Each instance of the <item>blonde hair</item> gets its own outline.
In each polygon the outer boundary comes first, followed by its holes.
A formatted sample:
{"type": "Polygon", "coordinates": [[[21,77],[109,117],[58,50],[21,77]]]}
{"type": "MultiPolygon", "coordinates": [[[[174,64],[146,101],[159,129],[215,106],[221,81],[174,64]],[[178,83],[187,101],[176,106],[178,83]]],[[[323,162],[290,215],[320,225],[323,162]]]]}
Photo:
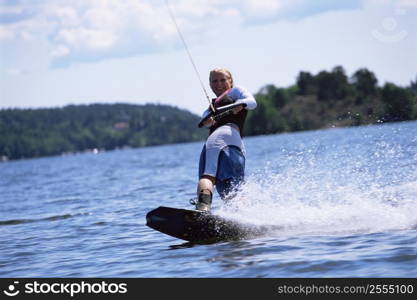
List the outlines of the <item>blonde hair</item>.
{"type": "Polygon", "coordinates": [[[214,73],[220,73],[226,75],[231,81],[231,86],[232,88],[234,84],[233,81],[233,77],[230,71],[224,68],[216,68],[210,71],[209,79],[211,83],[211,79],[214,73]]]}

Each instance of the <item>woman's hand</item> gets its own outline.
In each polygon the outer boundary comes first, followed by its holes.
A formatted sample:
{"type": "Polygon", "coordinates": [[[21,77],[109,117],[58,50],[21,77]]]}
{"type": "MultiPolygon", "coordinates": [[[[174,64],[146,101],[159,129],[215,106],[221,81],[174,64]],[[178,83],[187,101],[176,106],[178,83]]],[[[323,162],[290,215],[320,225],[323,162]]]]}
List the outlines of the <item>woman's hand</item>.
{"type": "Polygon", "coordinates": [[[244,108],[243,105],[240,105],[232,109],[233,113],[233,114],[237,114],[244,108]]]}
{"type": "Polygon", "coordinates": [[[214,125],[215,122],[213,118],[211,117],[209,118],[203,122],[203,126],[206,127],[212,127],[210,126],[214,125]]]}

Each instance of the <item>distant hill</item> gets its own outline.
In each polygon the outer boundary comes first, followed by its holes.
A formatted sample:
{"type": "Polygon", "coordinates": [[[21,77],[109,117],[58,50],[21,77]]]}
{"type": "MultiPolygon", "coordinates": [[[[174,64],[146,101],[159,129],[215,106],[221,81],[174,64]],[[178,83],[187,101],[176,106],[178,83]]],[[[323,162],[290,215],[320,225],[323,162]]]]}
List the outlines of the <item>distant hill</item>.
{"type": "Polygon", "coordinates": [[[138,147],[174,143],[178,143],[202,140],[208,133],[204,130],[199,129],[197,125],[200,118],[188,111],[165,105],[156,105],[152,104],[142,105],[120,104],[93,104],[91,105],[71,105],[61,108],[39,109],[12,109],[0,110],[0,159],[16,159],[58,155],[62,153],[84,151],[90,149],[110,150],[122,147],[138,147]]]}

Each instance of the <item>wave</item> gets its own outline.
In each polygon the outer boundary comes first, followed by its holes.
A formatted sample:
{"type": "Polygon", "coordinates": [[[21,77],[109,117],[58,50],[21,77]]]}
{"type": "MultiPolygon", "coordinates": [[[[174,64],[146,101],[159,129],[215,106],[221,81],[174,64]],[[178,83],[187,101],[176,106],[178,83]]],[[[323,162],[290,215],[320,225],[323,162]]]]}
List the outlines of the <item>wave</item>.
{"type": "Polygon", "coordinates": [[[16,219],[6,220],[0,221],[0,226],[15,225],[30,223],[48,221],[54,221],[66,219],[75,217],[83,215],[87,215],[90,213],[79,213],[75,214],[68,214],[51,216],[43,218],[33,219],[16,219]]]}

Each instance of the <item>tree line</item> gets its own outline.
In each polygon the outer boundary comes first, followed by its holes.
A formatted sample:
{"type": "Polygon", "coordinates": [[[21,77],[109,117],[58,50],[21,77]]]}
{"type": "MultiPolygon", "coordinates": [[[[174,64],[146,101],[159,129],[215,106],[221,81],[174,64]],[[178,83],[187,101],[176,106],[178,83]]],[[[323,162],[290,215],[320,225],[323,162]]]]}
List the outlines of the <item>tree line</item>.
{"type": "MultiPolygon", "coordinates": [[[[109,150],[124,147],[140,147],[172,143],[179,143],[203,140],[207,135],[207,131],[196,127],[200,117],[188,111],[167,105],[151,104],[142,105],[124,104],[94,104],[90,105],[71,105],[60,108],[28,109],[0,109],[0,160],[39,157],[95,149],[109,150]]],[[[365,68],[357,70],[350,78],[340,65],[329,71],[322,71],[315,75],[303,71],[298,74],[295,85],[283,88],[271,84],[263,86],[255,95],[259,107],[249,112],[243,135],[249,136],[334,127],[352,126],[417,119],[417,80],[411,81],[409,86],[401,87],[389,82],[380,87],[374,73],[365,68]]]]}
{"type": "Polygon", "coordinates": [[[15,159],[58,155],[63,153],[83,151],[89,149],[110,150],[122,147],[139,147],[173,143],[180,143],[200,140],[204,138],[204,133],[197,128],[199,117],[188,111],[166,105],[150,104],[143,105],[123,104],[93,104],[91,105],[71,105],[60,108],[36,109],[12,109],[0,110],[0,158],[15,159]]]}
{"type": "Polygon", "coordinates": [[[315,75],[303,71],[298,74],[295,84],[286,88],[277,87],[271,84],[263,87],[255,95],[258,105],[256,109],[250,112],[244,130],[244,135],[270,134],[324,128],[352,126],[399,121],[413,120],[417,119],[417,78],[406,87],[401,87],[391,83],[386,83],[382,86],[378,86],[378,81],[374,73],[365,68],[357,70],[352,76],[348,77],[343,67],[337,66],[330,71],[322,71],[315,75]]]}

